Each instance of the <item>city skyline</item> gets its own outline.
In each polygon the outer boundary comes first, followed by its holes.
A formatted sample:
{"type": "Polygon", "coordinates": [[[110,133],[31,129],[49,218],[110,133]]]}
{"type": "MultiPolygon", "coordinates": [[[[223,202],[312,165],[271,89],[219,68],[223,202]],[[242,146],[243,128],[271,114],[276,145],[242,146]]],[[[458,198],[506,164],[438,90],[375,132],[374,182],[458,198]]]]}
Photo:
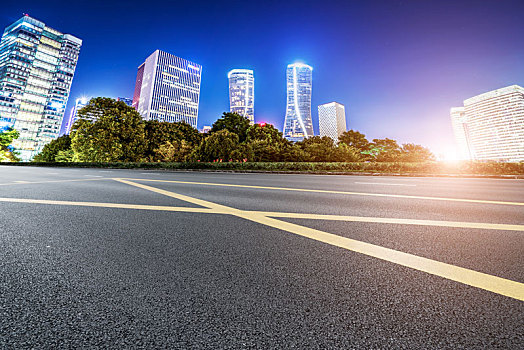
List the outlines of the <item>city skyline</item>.
{"type": "MultiPolygon", "coordinates": [[[[177,9],[189,14],[175,23],[167,21],[170,3],[154,2],[147,6],[134,6],[132,0],[123,12],[121,4],[93,1],[88,4],[62,3],[42,3],[29,0],[23,3],[8,0],[4,5],[1,19],[4,27],[15,20],[24,12],[85,39],[68,110],[74,105],[74,99],[83,95],[116,97],[132,95],[137,66],[154,50],[158,48],[200,63],[207,72],[203,79],[199,112],[199,127],[210,124],[228,109],[228,91],[223,88],[224,74],[233,67],[243,67],[257,71],[257,121],[272,123],[282,131],[285,106],[285,86],[281,83],[285,66],[299,59],[315,67],[315,92],[311,98],[314,106],[333,99],[352,106],[352,128],[365,133],[369,139],[391,137],[402,143],[413,142],[428,146],[437,154],[448,153],[454,140],[449,118],[449,108],[462,102],[463,96],[472,96],[513,84],[524,85],[523,49],[513,35],[523,28],[518,16],[524,9],[524,3],[517,1],[491,2],[445,2],[420,4],[411,0],[402,3],[380,2],[369,4],[351,2],[318,4],[308,1],[298,8],[293,3],[241,4],[225,2],[212,13],[199,13],[197,9],[210,3],[177,4],[177,9]],[[257,13],[250,21],[250,34],[236,31],[247,19],[242,13],[257,13]],[[246,43],[250,50],[229,50],[231,37],[246,43]],[[289,29],[299,26],[302,18],[314,19],[303,34],[289,29]],[[115,43],[101,39],[107,31],[121,35],[115,43]],[[134,30],[125,24],[137,18],[147,24],[134,30]],[[288,19],[285,14],[294,7],[299,15],[288,19]],[[274,24],[268,28],[263,19],[270,15],[274,24]],[[239,19],[234,23],[223,22],[229,15],[239,19]],[[67,15],[81,11],[86,15],[81,18],[67,15]],[[99,17],[96,27],[88,18],[99,17]],[[199,26],[192,25],[198,17],[199,26]],[[110,14],[119,12],[118,19],[110,14]],[[107,10],[98,11],[101,5],[107,10]]],[[[317,129],[318,115],[313,112],[313,126],[317,129]]]]}

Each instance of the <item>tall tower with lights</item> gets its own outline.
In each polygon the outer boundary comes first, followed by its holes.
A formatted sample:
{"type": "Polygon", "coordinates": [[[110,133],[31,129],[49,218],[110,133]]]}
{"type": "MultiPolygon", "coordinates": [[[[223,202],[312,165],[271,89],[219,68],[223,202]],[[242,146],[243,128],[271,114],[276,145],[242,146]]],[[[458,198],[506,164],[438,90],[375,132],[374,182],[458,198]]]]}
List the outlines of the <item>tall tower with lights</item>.
{"type": "Polygon", "coordinates": [[[26,15],[17,21],[5,28],[0,44],[0,124],[9,124],[21,133],[19,138],[13,142],[14,149],[18,151],[22,160],[27,161],[40,152],[45,145],[59,136],[82,41],[73,35],[63,33],[48,26],[44,23],[26,15]]]}
{"type": "Polygon", "coordinates": [[[301,63],[295,63],[287,66],[286,79],[287,77],[287,99],[286,114],[284,124],[284,137],[291,141],[300,141],[306,138],[314,135],[312,122],[311,111],[312,81],[312,67],[301,63]]]}
{"type": "Polygon", "coordinates": [[[251,124],[254,124],[254,75],[252,70],[244,69],[233,69],[228,74],[230,107],[230,111],[248,118],[251,124]]]}

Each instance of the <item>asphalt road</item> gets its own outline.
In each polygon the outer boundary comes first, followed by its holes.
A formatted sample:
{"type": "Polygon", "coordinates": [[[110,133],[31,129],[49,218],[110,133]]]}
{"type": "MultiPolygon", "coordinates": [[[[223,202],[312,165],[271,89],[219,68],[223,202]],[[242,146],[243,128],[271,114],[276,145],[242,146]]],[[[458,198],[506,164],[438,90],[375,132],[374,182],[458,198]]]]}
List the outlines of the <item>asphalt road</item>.
{"type": "Polygon", "coordinates": [[[41,168],[0,166],[0,349],[109,348],[306,349],[390,349],[524,348],[524,180],[379,177],[179,172],[131,170],[41,168]]]}

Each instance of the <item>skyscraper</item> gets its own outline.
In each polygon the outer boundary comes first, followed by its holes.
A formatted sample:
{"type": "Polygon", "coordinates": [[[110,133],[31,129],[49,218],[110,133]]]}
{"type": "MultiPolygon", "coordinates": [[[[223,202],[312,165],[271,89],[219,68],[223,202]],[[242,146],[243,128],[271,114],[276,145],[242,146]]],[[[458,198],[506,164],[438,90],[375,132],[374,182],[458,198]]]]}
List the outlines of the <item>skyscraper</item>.
{"type": "Polygon", "coordinates": [[[249,119],[251,124],[254,124],[254,75],[252,70],[242,69],[233,69],[228,73],[229,87],[230,111],[243,116],[249,119]]]}
{"type": "Polygon", "coordinates": [[[460,152],[469,151],[470,158],[475,160],[524,161],[524,88],[517,85],[513,85],[485,93],[465,100],[463,108],[451,108],[451,118],[460,152]],[[461,146],[465,143],[467,147],[461,146]]]}
{"type": "Polygon", "coordinates": [[[319,120],[319,136],[327,136],[333,139],[336,144],[338,142],[338,138],[343,132],[347,131],[346,129],[345,106],[339,103],[334,102],[323,104],[318,106],[319,120]]]}
{"type": "Polygon", "coordinates": [[[10,123],[14,128],[20,132],[20,137],[13,142],[13,146],[20,154],[21,159],[25,161],[29,160],[36,154],[40,152],[44,145],[59,136],[60,131],[82,41],[71,34],[64,34],[49,27],[44,23],[26,15],[5,29],[0,44],[0,124],[10,123]]]}
{"type": "Polygon", "coordinates": [[[79,119],[78,116],[78,110],[79,110],[84,107],[89,103],[89,99],[85,97],[83,97],[76,99],[75,104],[75,105],[71,111],[69,119],[67,123],[65,132],[66,134],[70,134],[72,127],[73,124],[79,119]]]}
{"type": "Polygon", "coordinates": [[[197,64],[156,49],[138,69],[134,95],[132,104],[144,119],[174,122],[184,121],[196,128],[197,124],[202,67],[197,64]]]}
{"type": "Polygon", "coordinates": [[[311,114],[312,75],[312,67],[299,63],[295,63],[287,66],[287,70],[286,74],[287,80],[287,100],[286,113],[284,125],[284,137],[291,141],[300,141],[306,138],[314,135],[311,114]]]}
{"type": "Polygon", "coordinates": [[[452,124],[453,131],[455,136],[458,154],[458,158],[462,160],[467,160],[471,159],[471,153],[469,148],[468,135],[468,129],[464,107],[455,107],[450,109],[450,113],[452,124]]]}

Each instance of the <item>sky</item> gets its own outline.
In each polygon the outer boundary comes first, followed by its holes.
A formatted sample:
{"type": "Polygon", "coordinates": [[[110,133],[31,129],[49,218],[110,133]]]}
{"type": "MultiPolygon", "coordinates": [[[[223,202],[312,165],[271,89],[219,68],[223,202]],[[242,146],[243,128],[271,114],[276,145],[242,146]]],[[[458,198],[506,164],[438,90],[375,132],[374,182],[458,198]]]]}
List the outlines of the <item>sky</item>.
{"type": "Polygon", "coordinates": [[[449,113],[450,107],[461,106],[463,100],[481,93],[514,84],[524,86],[524,0],[431,1],[427,0],[295,1],[173,1],[23,0],[3,0],[0,12],[0,27],[6,27],[26,13],[56,29],[84,39],[71,91],[67,114],[75,99],[82,96],[132,97],[138,67],[154,50],[158,49],[203,65],[198,126],[210,125],[229,108],[227,72],[235,68],[253,69],[255,76],[255,122],[269,122],[282,130],[286,105],[286,66],[298,60],[313,67],[312,113],[314,129],[318,133],[318,105],[334,101],[345,104],[348,129],[358,130],[371,139],[388,137],[403,143],[417,143],[428,147],[438,155],[449,155],[455,148],[449,113]]]}

